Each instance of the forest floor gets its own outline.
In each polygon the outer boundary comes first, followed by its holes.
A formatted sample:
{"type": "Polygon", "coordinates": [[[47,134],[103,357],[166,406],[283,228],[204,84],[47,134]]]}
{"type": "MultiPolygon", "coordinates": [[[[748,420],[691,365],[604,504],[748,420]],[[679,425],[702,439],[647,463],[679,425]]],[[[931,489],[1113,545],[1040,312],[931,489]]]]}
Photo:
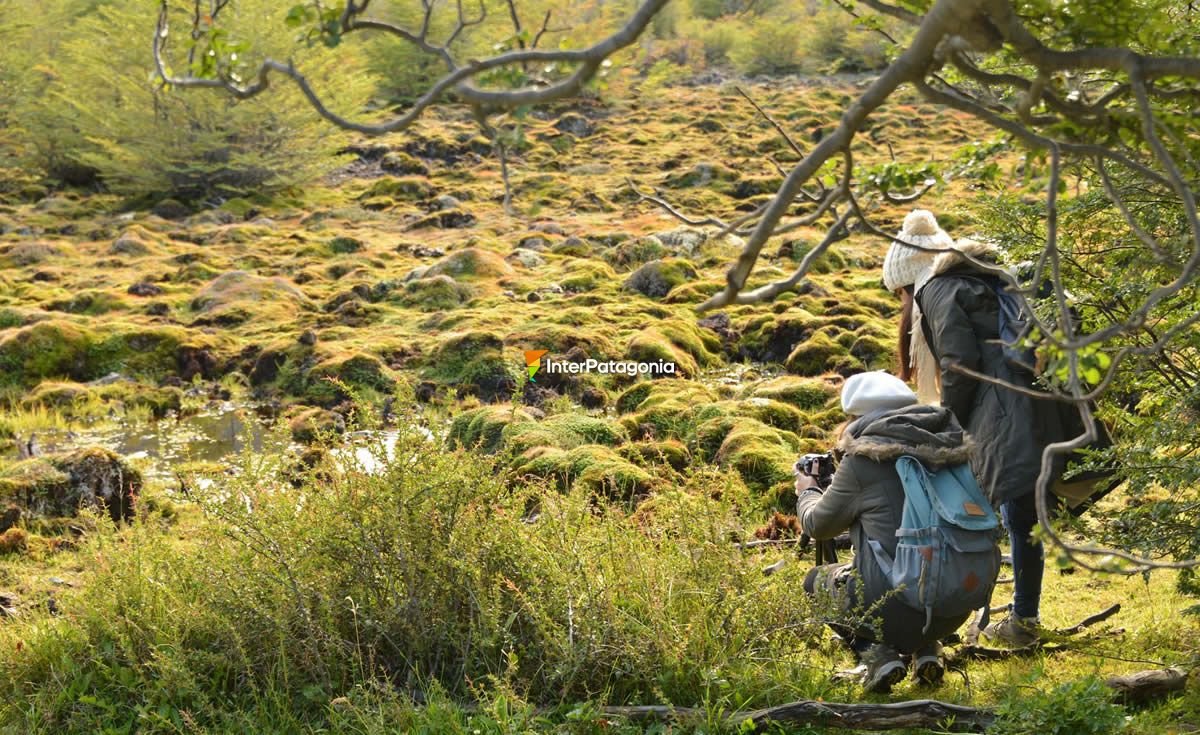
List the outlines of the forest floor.
{"type": "MultiPolygon", "coordinates": [[[[723,286],[723,271],[739,250],[738,238],[714,241],[643,200],[631,189],[658,190],[676,209],[700,221],[709,216],[730,220],[770,198],[780,180],[776,167],[799,159],[783,138],[731,86],[668,87],[640,102],[588,100],[530,113],[511,161],[513,214],[503,211],[500,164],[470,121],[449,113],[429,116],[408,133],[361,141],[323,183],[277,198],[237,198],[197,211],[160,204],[152,212],[102,194],[56,192],[0,204],[0,436],[12,447],[0,458],[0,496],[17,503],[60,480],[47,478],[45,459],[96,444],[120,453],[146,476],[138,512],[165,526],[183,550],[203,516],[180,491],[221,485],[245,448],[306,454],[304,447],[356,427],[385,432],[399,391],[403,419],[419,422],[434,443],[489,454],[507,483],[540,483],[628,510],[627,534],[654,524],[656,506],[698,468],[711,468],[738,485],[735,538],[747,539],[792,504],[790,465],[800,453],[825,450],[842,418],[836,392],[845,375],[894,367],[898,301],[882,287],[879,269],[888,243],[858,232],[821,259],[806,286],[774,301],[697,317],[694,307],[723,286]],[[675,364],[678,376],[649,380],[622,375],[528,375],[524,351],[546,350],[550,358],[661,361],[675,364]],[[22,459],[17,445],[34,443],[34,459],[22,459]]],[[[1200,654],[1195,602],[1177,593],[1167,572],[1143,577],[1101,576],[1078,570],[1047,570],[1043,620],[1062,627],[1119,602],[1123,610],[1063,651],[1001,661],[972,662],[934,693],[906,684],[877,702],[929,697],[981,706],[1035,699],[1050,718],[1083,722],[1062,687],[1088,677],[1188,664],[1200,654]]],[[[27,510],[0,548],[0,590],[13,619],[0,619],[0,669],[30,685],[21,699],[0,706],[0,731],[87,729],[79,723],[109,722],[94,709],[97,693],[53,704],[28,691],[72,680],[68,670],[22,662],[25,640],[33,641],[81,600],[114,551],[108,542],[89,542],[95,523],[43,519],[27,510]]],[[[900,99],[872,117],[855,144],[856,164],[865,168],[903,162],[938,166],[944,177],[921,202],[953,236],[986,234],[972,231],[972,208],[990,189],[974,177],[957,151],[974,141],[986,142],[977,123],[913,100],[900,99]]],[[[827,640],[804,650],[780,651],[770,691],[748,691],[754,677],[730,677],[705,701],[678,701],[727,710],[813,697],[825,701],[858,701],[858,689],[831,676],[851,664],[827,640]]],[[[747,86],[747,92],[808,147],[833,125],[855,88],[801,83],[747,86]]],[[[1200,702],[1193,687],[1186,696],[1128,714],[1129,732],[1193,732],[1200,726],[1200,702]]],[[[772,242],[751,280],[752,286],[788,274],[824,233],[803,227],[772,242]]],[[[468,709],[419,725],[430,733],[478,727],[468,709]]],[[[882,204],[871,214],[883,230],[896,231],[908,207],[882,204]]],[[[756,570],[795,552],[779,549],[734,553],[756,570]]],[[[330,717],[304,721],[312,731],[376,731],[330,717]]],[[[566,715],[549,725],[494,717],[498,731],[568,727],[566,715]]],[[[1000,179],[1020,181],[1019,159],[1013,153],[1000,179]]],[[[809,561],[792,561],[776,576],[799,578],[809,561]]],[[[610,703],[656,703],[647,692],[610,703]]],[[[120,546],[123,531],[94,532],[120,546]]]]}

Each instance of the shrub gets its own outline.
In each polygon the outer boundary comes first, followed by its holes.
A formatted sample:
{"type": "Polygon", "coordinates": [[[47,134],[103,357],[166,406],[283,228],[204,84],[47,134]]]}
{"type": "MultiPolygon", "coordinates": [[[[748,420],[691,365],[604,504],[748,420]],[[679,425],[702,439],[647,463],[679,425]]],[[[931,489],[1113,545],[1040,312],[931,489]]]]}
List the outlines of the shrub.
{"type": "MultiPolygon", "coordinates": [[[[37,729],[56,732],[103,731],[139,712],[140,730],[166,731],[180,710],[187,710],[192,729],[240,730],[221,726],[222,712],[259,709],[264,701],[285,701],[292,718],[317,723],[331,715],[331,699],[372,691],[447,693],[459,698],[509,686],[538,705],[603,696],[612,703],[650,697],[699,702],[730,685],[714,682],[713,672],[753,693],[773,691],[767,674],[795,683],[814,677],[779,652],[801,650],[816,628],[800,592],[801,575],[777,575],[767,580],[727,538],[741,523],[723,475],[697,479],[698,488],[657,497],[652,519],[639,524],[621,512],[597,513],[591,487],[560,494],[502,484],[490,461],[468,452],[438,450],[418,429],[414,413],[404,418],[394,447],[370,446],[379,466],[367,473],[349,456],[325,460],[283,493],[290,458],[271,454],[246,454],[235,473],[197,496],[203,515],[188,544],[156,523],[136,524],[116,537],[111,529],[84,537],[94,579],[70,593],[70,616],[51,618],[40,612],[0,628],[0,687],[23,706],[0,710],[0,726],[37,723],[37,729]]],[[[596,484],[615,479],[600,476],[618,465],[630,482],[643,483],[644,473],[603,450],[596,484]]],[[[309,731],[295,724],[277,731],[309,731]]]]}
{"type": "Polygon", "coordinates": [[[1101,679],[1093,676],[1077,681],[1061,684],[1047,691],[1020,689],[1018,694],[1011,696],[998,707],[996,723],[987,731],[996,735],[1016,735],[1028,733],[1060,733],[1064,735],[1107,735],[1125,730],[1125,709],[1111,702],[1112,692],[1101,679]]]}
{"type": "MultiPolygon", "coordinates": [[[[344,137],[315,114],[294,85],[278,83],[269,95],[243,101],[216,90],[169,90],[151,77],[152,63],[146,45],[133,40],[148,37],[159,3],[140,0],[85,8],[93,3],[64,3],[65,7],[82,14],[70,27],[61,49],[29,60],[40,65],[30,75],[41,74],[41,92],[26,99],[15,113],[29,139],[33,163],[48,175],[61,178],[71,166],[96,169],[110,189],[129,195],[173,196],[190,200],[283,188],[306,181],[337,163],[332,155],[344,137]]],[[[336,110],[347,113],[364,97],[366,77],[348,71],[344,54],[336,66],[323,52],[295,51],[277,5],[264,0],[231,3],[225,10],[229,25],[256,43],[253,52],[245,52],[248,62],[256,52],[295,57],[336,110]],[[337,72],[337,82],[326,84],[337,72]]],[[[29,34],[45,33],[44,23],[63,22],[59,17],[44,19],[31,10],[29,34]]],[[[187,38],[179,30],[186,18],[175,17],[176,38],[187,38]]],[[[174,62],[184,68],[183,50],[174,62]]]]}

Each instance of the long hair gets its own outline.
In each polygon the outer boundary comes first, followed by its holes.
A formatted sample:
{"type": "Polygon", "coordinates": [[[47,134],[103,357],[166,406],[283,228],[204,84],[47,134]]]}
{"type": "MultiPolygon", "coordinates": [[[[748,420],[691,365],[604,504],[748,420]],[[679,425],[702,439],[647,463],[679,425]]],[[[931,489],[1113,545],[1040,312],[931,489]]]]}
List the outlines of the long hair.
{"type": "Polygon", "coordinates": [[[901,300],[901,307],[898,340],[897,356],[898,360],[898,377],[907,382],[916,379],[916,369],[912,364],[912,339],[911,335],[913,318],[914,300],[913,286],[906,286],[896,290],[901,300]]]}

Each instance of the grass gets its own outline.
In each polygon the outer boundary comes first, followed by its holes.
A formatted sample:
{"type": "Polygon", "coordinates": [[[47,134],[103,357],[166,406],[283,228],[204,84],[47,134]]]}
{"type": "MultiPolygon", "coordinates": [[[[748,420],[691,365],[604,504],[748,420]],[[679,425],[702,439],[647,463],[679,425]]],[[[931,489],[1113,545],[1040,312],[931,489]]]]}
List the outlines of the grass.
{"type": "MultiPolygon", "coordinates": [[[[201,409],[222,387],[240,395],[264,354],[281,362],[251,389],[256,400],[286,418],[318,405],[354,420],[353,394],[370,394],[361,412],[378,419],[393,381],[430,393],[420,412],[400,401],[401,424],[446,420],[456,447],[407,436],[377,475],[324,461],[306,473],[286,454],[249,455],[204,468],[212,488],[185,502],[159,483],[146,491],[138,523],[117,529],[102,520],[29,521],[25,546],[0,554],[0,589],[19,598],[22,617],[0,623],[0,732],[625,733],[643,729],[602,716],[603,704],[670,703],[703,707],[710,721],[669,730],[719,732],[721,713],[800,699],[859,700],[857,687],[830,679],[850,662],[831,643],[798,589],[808,561],[767,579],[759,570],[790,552],[736,550],[787,496],[787,470],[796,452],[827,447],[842,373],[889,364],[896,302],[877,283],[885,243],[856,234],[818,264],[809,292],[728,310],[727,335],[698,325],[692,307],[719,286],[737,243],[707,243],[690,256],[664,236],[678,223],[630,196],[625,178],[662,188],[687,212],[727,216],[759,201],[778,183],[764,150],[788,156],[776,133],[728,88],[673,87],[659,99],[571,102],[526,120],[529,149],[512,160],[518,215],[505,215],[498,197],[498,162],[429,154],[402,181],[349,173],[283,199],[252,202],[267,222],[245,223],[249,201],[226,202],[233,223],[205,215],[169,222],[104,195],[77,197],[64,212],[13,196],[2,205],[0,219],[32,223],[51,247],[0,275],[0,360],[31,369],[0,381],[0,436],[69,429],[112,416],[140,427],[177,390],[184,413],[201,409]],[[688,375],[646,384],[611,375],[523,383],[527,348],[613,360],[673,358],[688,375]],[[649,257],[687,258],[699,276],[655,300],[620,288],[628,273],[649,257]],[[112,370],[137,381],[61,406],[50,400],[73,372],[83,382],[112,370]],[[409,229],[444,194],[458,198],[472,225],[409,229]],[[569,112],[593,117],[598,133],[555,148],[551,122],[569,112]],[[535,233],[548,242],[535,268],[512,263],[512,249],[535,233]],[[381,211],[359,207],[360,193],[398,182],[381,211]],[[111,295],[115,311],[91,314],[77,294],[111,295]],[[113,251],[125,233],[149,244],[144,254],[113,251]],[[47,335],[46,349],[27,351],[16,334],[47,335]],[[126,289],[144,281],[162,285],[158,296],[133,296],[126,289]],[[588,390],[601,391],[600,409],[581,405],[588,390]],[[717,184],[693,186],[707,170],[717,184]]],[[[1044,610],[1047,625],[1068,625],[1117,601],[1124,635],[1084,640],[1073,651],[1021,660],[973,663],[935,693],[938,698],[1040,716],[1083,734],[1089,722],[1071,724],[1070,702],[1089,703],[1088,678],[1197,660],[1197,623],[1167,574],[1128,578],[1048,572],[1044,610]]],[[[866,166],[915,155],[943,161],[980,130],[963,117],[901,102],[875,114],[855,153],[866,166]],[[918,115],[929,134],[901,134],[918,115]]],[[[800,134],[810,133],[835,118],[852,88],[751,84],[754,98],[800,134]]],[[[475,134],[470,118],[449,113],[377,142],[396,151],[455,147],[475,134]]],[[[1159,733],[1200,721],[1195,691],[1178,700],[1119,715],[1130,733],[1159,733]]],[[[786,248],[768,248],[750,286],[785,276],[822,233],[800,228],[786,248]]],[[[951,221],[973,191],[958,176],[922,201],[951,221]]],[[[906,209],[884,204],[872,218],[894,230],[906,209]]],[[[890,699],[928,697],[906,682],[890,699]]],[[[28,239],[12,232],[0,236],[3,247],[28,239]]]]}

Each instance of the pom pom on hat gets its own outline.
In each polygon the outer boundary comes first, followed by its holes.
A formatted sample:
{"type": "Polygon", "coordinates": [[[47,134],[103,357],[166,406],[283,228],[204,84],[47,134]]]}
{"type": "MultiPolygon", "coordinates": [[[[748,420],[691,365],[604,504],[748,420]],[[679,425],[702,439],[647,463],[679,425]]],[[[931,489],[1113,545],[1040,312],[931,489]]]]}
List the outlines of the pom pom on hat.
{"type": "Polygon", "coordinates": [[[844,413],[853,416],[861,416],[877,411],[885,411],[917,404],[917,396],[904,381],[886,372],[879,371],[855,374],[846,380],[841,391],[841,403],[844,413]]]}
{"type": "Polygon", "coordinates": [[[933,214],[927,210],[917,209],[909,213],[905,218],[903,227],[896,238],[929,250],[908,247],[894,242],[886,254],[883,266],[883,278],[885,286],[893,291],[903,287],[916,285],[923,282],[932,271],[932,265],[937,253],[930,250],[948,250],[954,245],[949,235],[942,230],[933,214]]]}

